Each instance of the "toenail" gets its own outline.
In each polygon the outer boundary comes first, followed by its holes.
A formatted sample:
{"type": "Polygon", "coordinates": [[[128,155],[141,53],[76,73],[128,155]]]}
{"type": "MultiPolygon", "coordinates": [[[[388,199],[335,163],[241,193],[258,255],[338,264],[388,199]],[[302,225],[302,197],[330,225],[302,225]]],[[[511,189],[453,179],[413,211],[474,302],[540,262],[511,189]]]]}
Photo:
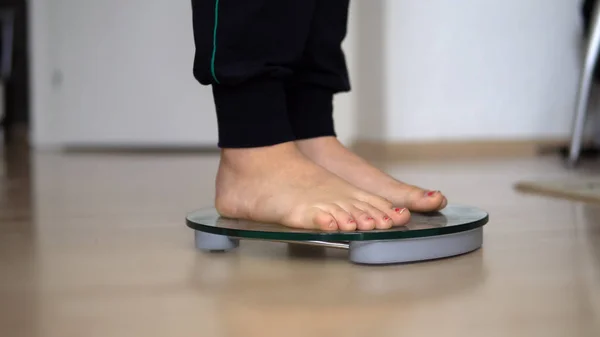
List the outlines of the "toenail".
{"type": "Polygon", "coordinates": [[[430,197],[436,194],[438,192],[436,191],[428,191],[430,192],[426,192],[426,196],[429,196],[430,197]]]}
{"type": "Polygon", "coordinates": [[[352,219],[351,219],[347,222],[349,223],[353,223],[356,222],[352,219]]]}
{"type": "Polygon", "coordinates": [[[367,217],[366,220],[375,220],[371,217],[367,217]]]}
{"type": "Polygon", "coordinates": [[[383,218],[385,221],[389,221],[391,219],[387,216],[386,216],[383,218]]]}
{"type": "Polygon", "coordinates": [[[405,208],[395,208],[394,211],[400,214],[401,214],[407,209],[405,208]]]}

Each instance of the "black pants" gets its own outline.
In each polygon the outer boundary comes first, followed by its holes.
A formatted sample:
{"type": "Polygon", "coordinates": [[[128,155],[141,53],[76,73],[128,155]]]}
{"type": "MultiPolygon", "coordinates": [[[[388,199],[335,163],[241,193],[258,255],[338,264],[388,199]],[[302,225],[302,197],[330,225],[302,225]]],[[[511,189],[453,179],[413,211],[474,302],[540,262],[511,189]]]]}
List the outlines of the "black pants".
{"type": "Polygon", "coordinates": [[[333,94],[350,90],[345,58],[341,46],[346,34],[349,0],[192,0],[193,14],[193,26],[196,49],[194,64],[194,76],[202,85],[211,85],[216,108],[219,133],[219,146],[223,148],[240,148],[266,146],[294,140],[335,135],[333,117],[333,94]]]}

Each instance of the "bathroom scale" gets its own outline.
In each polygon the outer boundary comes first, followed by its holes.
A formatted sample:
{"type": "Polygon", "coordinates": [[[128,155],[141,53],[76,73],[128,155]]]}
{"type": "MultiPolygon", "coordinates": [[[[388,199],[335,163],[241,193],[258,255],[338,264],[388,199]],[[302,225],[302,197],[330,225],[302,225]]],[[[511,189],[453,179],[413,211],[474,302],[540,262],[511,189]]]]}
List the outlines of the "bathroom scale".
{"type": "Polygon", "coordinates": [[[256,240],[320,246],[336,249],[347,249],[349,261],[359,264],[389,264],[413,262],[437,259],[465,254],[479,249],[483,243],[483,229],[489,218],[488,212],[474,207],[457,205],[449,205],[442,210],[426,213],[411,212],[411,219],[407,224],[389,229],[364,231],[326,231],[289,228],[276,224],[261,223],[245,220],[225,218],[220,216],[214,208],[200,210],[187,214],[186,225],[194,231],[196,249],[209,252],[229,251],[238,247],[241,240],[256,240]]]}

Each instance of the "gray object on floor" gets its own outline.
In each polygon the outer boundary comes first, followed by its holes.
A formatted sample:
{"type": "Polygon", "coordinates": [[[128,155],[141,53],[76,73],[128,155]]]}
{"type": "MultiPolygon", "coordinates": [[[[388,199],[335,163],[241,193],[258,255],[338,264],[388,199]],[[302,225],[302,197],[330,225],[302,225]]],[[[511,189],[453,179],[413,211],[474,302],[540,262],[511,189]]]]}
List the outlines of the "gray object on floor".
{"type": "Polygon", "coordinates": [[[349,250],[349,261],[360,264],[390,264],[430,260],[465,254],[479,249],[483,243],[483,226],[488,223],[489,215],[484,211],[473,207],[449,205],[443,211],[431,213],[413,213],[410,221],[407,225],[386,230],[343,232],[330,232],[293,229],[273,224],[266,224],[243,220],[222,218],[214,209],[207,209],[194,212],[187,216],[186,223],[194,231],[196,248],[202,251],[229,251],[238,247],[240,239],[269,241],[318,246],[349,250]]]}

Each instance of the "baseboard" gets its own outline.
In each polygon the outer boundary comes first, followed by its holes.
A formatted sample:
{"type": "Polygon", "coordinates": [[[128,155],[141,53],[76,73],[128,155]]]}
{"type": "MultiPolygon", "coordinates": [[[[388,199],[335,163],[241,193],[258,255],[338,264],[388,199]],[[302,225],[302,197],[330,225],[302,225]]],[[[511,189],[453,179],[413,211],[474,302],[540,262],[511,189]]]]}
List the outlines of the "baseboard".
{"type": "Polygon", "coordinates": [[[373,160],[436,160],[470,158],[496,158],[519,157],[530,157],[558,153],[559,149],[569,145],[569,139],[561,139],[504,140],[446,141],[416,142],[392,142],[357,140],[351,146],[355,152],[364,157],[373,160]]]}
{"type": "Polygon", "coordinates": [[[20,123],[16,123],[11,125],[5,129],[3,134],[0,134],[2,136],[2,140],[8,145],[14,148],[17,147],[29,147],[29,128],[27,124],[20,123]]]}
{"type": "MultiPolygon", "coordinates": [[[[551,154],[556,155],[569,146],[569,139],[561,138],[557,139],[505,140],[442,141],[418,142],[393,142],[362,140],[358,140],[350,144],[350,148],[361,156],[370,160],[402,161],[407,160],[445,160],[466,158],[498,158],[521,157],[531,157],[551,154]]],[[[108,146],[83,146],[61,146],[60,151],[68,153],[87,153],[92,154],[96,153],[149,154],[214,154],[219,152],[217,147],[213,146],[108,146]]],[[[591,141],[584,141],[584,147],[590,145],[591,141]]]]}
{"type": "Polygon", "coordinates": [[[210,154],[219,154],[219,148],[215,146],[185,145],[172,146],[168,145],[65,145],[61,147],[61,152],[71,154],[122,154],[129,155],[133,154],[168,155],[187,155],[210,154]]]}

